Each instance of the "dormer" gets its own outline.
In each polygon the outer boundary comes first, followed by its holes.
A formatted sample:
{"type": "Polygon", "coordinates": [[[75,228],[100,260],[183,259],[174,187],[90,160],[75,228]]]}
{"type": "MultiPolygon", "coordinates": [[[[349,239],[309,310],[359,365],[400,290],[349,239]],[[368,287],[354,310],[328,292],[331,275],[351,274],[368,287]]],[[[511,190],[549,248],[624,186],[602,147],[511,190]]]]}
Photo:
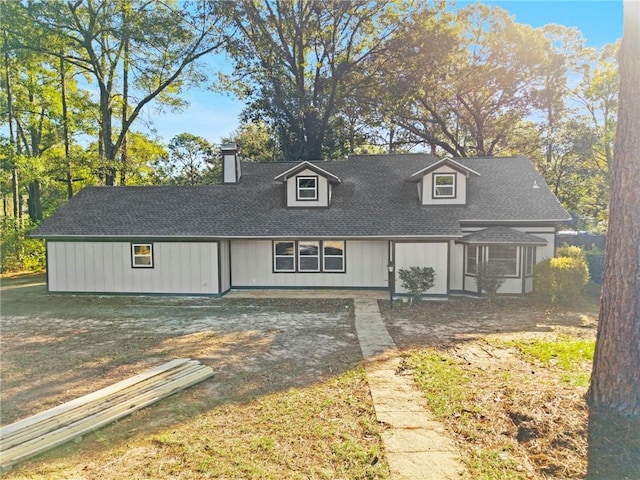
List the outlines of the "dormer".
{"type": "Polygon", "coordinates": [[[287,207],[300,207],[304,208],[315,207],[327,207],[331,204],[332,186],[341,182],[338,177],[314,164],[304,161],[287,170],[274,178],[277,181],[283,181],[286,186],[286,201],[287,207]]]}
{"type": "Polygon", "coordinates": [[[463,165],[449,157],[444,157],[433,164],[415,173],[410,177],[409,181],[417,183],[418,196],[421,204],[426,205],[466,205],[467,181],[471,175],[481,176],[479,173],[463,165]]]}

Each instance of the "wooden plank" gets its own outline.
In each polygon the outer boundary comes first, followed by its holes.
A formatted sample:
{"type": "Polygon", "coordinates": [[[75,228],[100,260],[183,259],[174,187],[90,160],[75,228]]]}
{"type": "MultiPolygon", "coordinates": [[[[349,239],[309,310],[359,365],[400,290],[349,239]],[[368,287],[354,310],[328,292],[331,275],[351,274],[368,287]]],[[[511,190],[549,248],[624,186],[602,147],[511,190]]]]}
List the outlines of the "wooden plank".
{"type": "Polygon", "coordinates": [[[7,434],[17,430],[39,422],[49,417],[54,416],[81,406],[93,401],[102,399],[110,394],[141,382],[154,376],[190,361],[189,359],[177,359],[154,368],[92,393],[65,403],[4,427],[0,428],[0,440],[7,434]]]}
{"type": "Polygon", "coordinates": [[[146,391],[156,388],[163,383],[168,382],[187,374],[194,370],[203,367],[197,362],[191,361],[179,365],[172,369],[116,392],[105,397],[77,407],[46,418],[37,423],[32,423],[20,429],[11,431],[0,438],[4,449],[23,442],[70,423],[103,409],[110,404],[124,401],[132,395],[138,395],[146,391]]]}
{"type": "Polygon", "coordinates": [[[98,391],[10,425],[4,428],[7,438],[11,439],[10,445],[2,439],[3,447],[0,452],[0,467],[5,468],[21,460],[45,451],[121,418],[206,379],[213,375],[213,369],[192,360],[182,359],[173,361],[98,391]],[[126,393],[117,390],[116,386],[122,386],[126,393]],[[17,429],[22,424],[22,430],[17,429]],[[42,424],[35,423],[39,420],[42,424]],[[144,379],[141,384],[140,378],[144,379]]]}
{"type": "Polygon", "coordinates": [[[64,443],[76,437],[97,429],[171,395],[179,391],[202,381],[212,376],[214,372],[210,367],[202,366],[200,368],[186,375],[164,384],[153,390],[145,392],[128,400],[109,407],[104,410],[84,418],[71,424],[48,433],[43,436],[28,441],[22,444],[0,452],[0,467],[5,468],[21,460],[37,454],[64,443]]]}

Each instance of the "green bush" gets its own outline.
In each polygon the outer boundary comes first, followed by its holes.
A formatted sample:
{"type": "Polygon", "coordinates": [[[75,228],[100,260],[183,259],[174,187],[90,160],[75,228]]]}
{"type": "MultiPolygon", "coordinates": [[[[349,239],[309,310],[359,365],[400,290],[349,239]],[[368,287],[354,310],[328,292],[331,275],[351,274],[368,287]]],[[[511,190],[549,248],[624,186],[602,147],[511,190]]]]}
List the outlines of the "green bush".
{"type": "Polygon", "coordinates": [[[504,271],[499,264],[487,262],[483,262],[478,265],[478,270],[477,281],[480,292],[486,292],[489,303],[493,303],[497,295],[499,288],[505,283],[506,279],[504,276],[504,271]]]}
{"type": "Polygon", "coordinates": [[[398,272],[399,277],[402,282],[402,287],[409,291],[409,295],[411,304],[415,301],[419,301],[423,293],[435,285],[435,270],[431,267],[418,267],[414,266],[407,269],[402,268],[398,272]]]}
{"type": "MultiPolygon", "coordinates": [[[[569,247],[571,250],[567,253],[571,256],[557,256],[543,261],[537,264],[534,268],[534,290],[543,299],[551,303],[560,303],[565,304],[569,302],[582,292],[589,279],[588,269],[584,254],[580,248],[576,247],[569,247]],[[576,252],[576,248],[580,253],[576,252]]],[[[562,253],[561,249],[557,250],[562,253]]]]}
{"type": "Polygon", "coordinates": [[[35,228],[35,224],[27,220],[22,226],[15,218],[9,217],[5,217],[1,219],[2,233],[0,240],[0,273],[27,271],[37,271],[45,268],[45,246],[43,240],[28,238],[28,234],[35,228]]]}
{"type": "Polygon", "coordinates": [[[556,249],[555,257],[568,257],[585,262],[586,262],[585,252],[582,248],[578,246],[573,246],[564,244],[556,249]]]}
{"type": "Polygon", "coordinates": [[[604,251],[596,248],[592,250],[587,250],[584,252],[588,266],[590,276],[593,281],[602,285],[604,268],[605,256],[604,251]]]}

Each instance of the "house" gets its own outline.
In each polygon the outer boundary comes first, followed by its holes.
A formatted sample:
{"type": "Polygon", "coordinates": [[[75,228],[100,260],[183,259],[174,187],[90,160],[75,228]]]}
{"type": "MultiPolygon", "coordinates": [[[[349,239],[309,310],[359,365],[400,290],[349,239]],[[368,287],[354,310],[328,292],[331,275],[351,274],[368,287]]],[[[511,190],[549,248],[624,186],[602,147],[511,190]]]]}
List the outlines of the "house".
{"type": "Polygon", "coordinates": [[[435,268],[435,286],[426,293],[437,297],[463,293],[477,294],[477,267],[484,261],[501,265],[506,280],[498,293],[519,294],[533,291],[533,264],[553,255],[556,224],[571,219],[526,157],[439,159],[427,154],[358,155],[336,162],[241,163],[234,145],[223,146],[223,184],[204,186],[92,187],[84,189],[39,226],[32,236],[46,239],[48,286],[50,292],[88,292],[222,295],[232,289],[267,288],[388,288],[391,280],[397,294],[406,293],[396,278],[400,269],[412,266],[429,266],[435,268]],[[388,273],[388,265],[394,265],[393,276],[388,273]]]}

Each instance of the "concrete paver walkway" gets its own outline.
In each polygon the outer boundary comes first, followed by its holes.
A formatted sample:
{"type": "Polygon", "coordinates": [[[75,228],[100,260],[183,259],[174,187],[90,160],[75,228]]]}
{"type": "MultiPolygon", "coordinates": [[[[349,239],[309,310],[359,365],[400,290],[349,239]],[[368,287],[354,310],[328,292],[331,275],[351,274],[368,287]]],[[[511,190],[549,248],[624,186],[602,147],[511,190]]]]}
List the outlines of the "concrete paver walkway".
{"type": "Polygon", "coordinates": [[[468,473],[460,461],[456,448],[452,440],[447,436],[443,425],[435,420],[430,412],[423,407],[424,400],[418,390],[411,384],[410,380],[397,374],[401,361],[397,347],[386,329],[375,298],[367,297],[356,297],[354,301],[355,307],[355,325],[365,363],[365,368],[378,421],[383,423],[388,427],[382,434],[392,479],[433,480],[463,479],[468,473]]]}
{"type": "Polygon", "coordinates": [[[381,435],[393,480],[458,480],[468,478],[468,472],[460,461],[454,443],[447,435],[444,427],[424,406],[424,399],[408,377],[397,374],[401,361],[398,348],[386,328],[378,306],[379,292],[344,290],[303,290],[277,291],[266,289],[230,292],[229,296],[239,298],[289,297],[294,298],[353,298],[355,309],[355,326],[365,363],[365,369],[378,421],[387,427],[381,435]]]}

